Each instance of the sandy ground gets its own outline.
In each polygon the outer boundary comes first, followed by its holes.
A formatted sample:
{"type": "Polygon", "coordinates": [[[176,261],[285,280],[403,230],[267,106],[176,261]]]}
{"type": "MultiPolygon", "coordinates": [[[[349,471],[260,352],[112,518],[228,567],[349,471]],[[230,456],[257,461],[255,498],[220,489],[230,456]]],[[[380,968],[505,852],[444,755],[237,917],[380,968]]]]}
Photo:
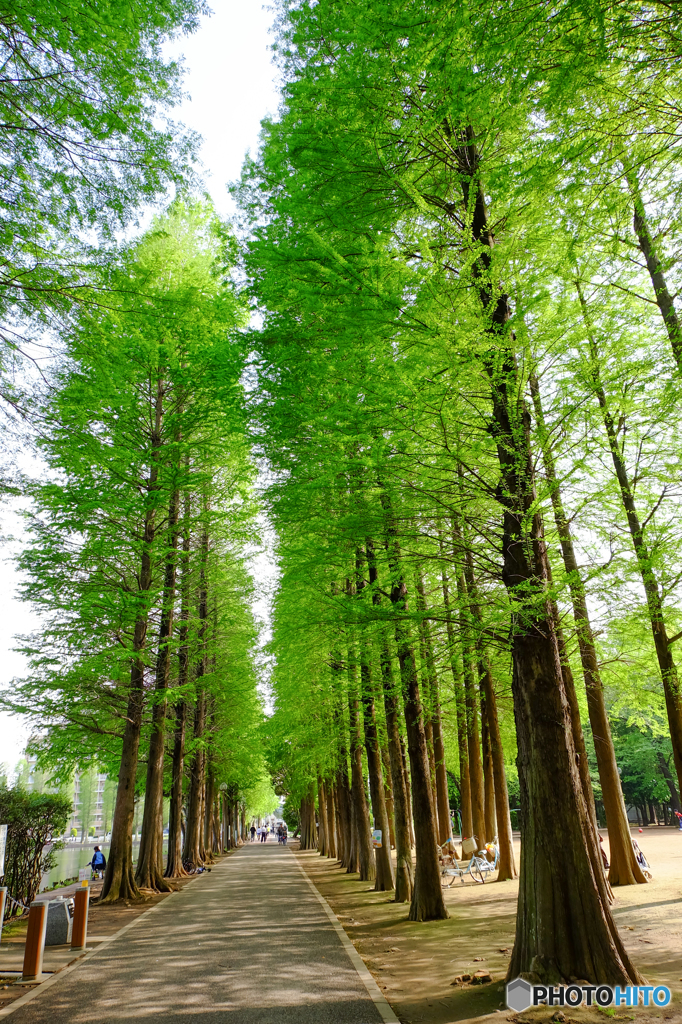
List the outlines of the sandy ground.
{"type": "MultiPolygon", "coordinates": [[[[493,1013],[496,1021],[550,1021],[555,1010],[541,1010],[515,1015],[505,1009],[504,980],[514,935],[518,883],[488,881],[485,885],[455,882],[445,895],[450,920],[420,924],[407,921],[407,906],[394,904],[387,893],[378,893],[315,852],[297,852],[298,858],[322,895],[327,899],[403,1024],[440,1024],[482,1018],[493,1013]],[[455,977],[483,968],[489,969],[493,982],[487,985],[453,984],[455,977]]],[[[654,878],[649,884],[615,889],[614,915],[629,954],[649,983],[669,985],[674,999],[667,1008],[654,1010],[568,1011],[566,1021],[602,1021],[605,1016],[618,1020],[682,1022],[682,833],[671,828],[647,827],[642,834],[632,829],[652,868],[654,878]]]]}

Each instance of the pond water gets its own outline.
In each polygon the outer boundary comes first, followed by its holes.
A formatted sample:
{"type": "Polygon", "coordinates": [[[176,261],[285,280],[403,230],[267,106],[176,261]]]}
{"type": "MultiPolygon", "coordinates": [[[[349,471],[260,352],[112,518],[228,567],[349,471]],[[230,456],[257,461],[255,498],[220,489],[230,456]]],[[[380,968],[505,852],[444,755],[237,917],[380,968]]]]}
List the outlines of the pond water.
{"type": "MultiPolygon", "coordinates": [[[[51,887],[60,881],[77,877],[80,869],[87,866],[92,859],[95,845],[99,845],[108,859],[110,843],[92,840],[87,843],[66,842],[65,847],[56,853],[56,862],[53,868],[42,877],[40,891],[51,887]]],[[[134,840],[133,845],[133,850],[135,857],[139,848],[139,840],[134,840]]],[[[164,854],[167,849],[167,837],[164,837],[164,854]]]]}

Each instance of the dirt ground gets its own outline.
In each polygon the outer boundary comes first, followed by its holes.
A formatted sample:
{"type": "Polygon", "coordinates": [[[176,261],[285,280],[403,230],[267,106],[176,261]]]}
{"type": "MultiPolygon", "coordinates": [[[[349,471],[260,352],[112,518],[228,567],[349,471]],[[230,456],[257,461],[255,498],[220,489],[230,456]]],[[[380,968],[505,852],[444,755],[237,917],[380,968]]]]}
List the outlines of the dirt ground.
{"type": "MultiPolygon", "coordinates": [[[[549,1021],[557,1011],[540,1008],[517,1015],[505,1009],[504,980],[513,943],[518,882],[455,883],[445,894],[450,920],[417,924],[407,921],[407,906],[394,904],[387,893],[372,893],[370,884],[361,882],[315,852],[296,852],[302,866],[332,907],[393,1009],[404,1024],[439,1024],[476,1019],[477,1024],[485,1024],[486,1015],[520,1024],[549,1021]],[[489,970],[493,983],[481,985],[452,984],[457,976],[483,968],[489,970]]],[[[642,833],[632,830],[650,864],[654,878],[649,884],[615,889],[613,913],[629,954],[649,984],[669,985],[674,998],[667,1008],[652,1010],[567,1010],[565,1021],[602,1022],[605,1016],[618,1020],[682,1022],[682,832],[671,828],[647,827],[642,833]]],[[[515,844],[518,865],[519,845],[515,844]]]]}

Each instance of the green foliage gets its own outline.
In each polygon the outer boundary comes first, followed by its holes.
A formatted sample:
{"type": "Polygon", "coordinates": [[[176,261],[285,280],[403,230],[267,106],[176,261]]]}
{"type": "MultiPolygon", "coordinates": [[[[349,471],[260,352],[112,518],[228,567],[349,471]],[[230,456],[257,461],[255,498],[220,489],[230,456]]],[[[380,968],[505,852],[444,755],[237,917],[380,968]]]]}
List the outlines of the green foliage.
{"type": "MultiPolygon", "coordinates": [[[[28,793],[18,785],[11,788],[0,786],[0,822],[8,825],[4,883],[13,899],[27,908],[37,895],[42,877],[55,863],[55,853],[61,846],[55,839],[64,833],[71,810],[71,800],[60,794],[28,793]]],[[[15,904],[8,900],[5,910],[6,917],[15,916],[19,911],[15,904]]]]}
{"type": "Polygon", "coordinates": [[[128,7],[106,0],[95,7],[81,0],[58,3],[34,1],[4,4],[0,12],[0,104],[2,127],[0,134],[0,245],[3,251],[0,278],[0,363],[3,370],[0,393],[7,409],[23,403],[21,382],[12,378],[11,367],[28,350],[37,330],[53,329],[74,304],[93,299],[92,287],[99,287],[98,270],[116,250],[116,233],[136,218],[141,207],[188,181],[197,138],[173,125],[167,115],[180,98],[181,66],[163,56],[164,44],[175,35],[195,31],[201,14],[208,10],[203,0],[145,0],[128,7]]]}
{"type": "MultiPolygon", "coordinates": [[[[280,574],[272,643],[275,714],[269,725],[269,765],[282,791],[302,796],[319,773],[336,772],[345,687],[333,673],[334,651],[362,644],[377,676],[382,632],[391,623],[391,574],[385,561],[386,495],[390,497],[410,591],[416,569],[424,574],[426,606],[421,616],[412,597],[408,613],[413,637],[427,615],[440,682],[448,768],[457,771],[453,662],[475,637],[483,638],[495,679],[510,786],[517,787],[509,653],[510,632],[546,595],[522,593],[511,607],[502,575],[501,518],[509,506],[502,487],[488,366],[505,361],[490,339],[489,311],[480,307],[465,189],[481,180],[490,221],[491,290],[510,293],[515,402],[531,406],[527,380],[534,369],[547,414],[548,434],[588,596],[610,711],[657,730],[664,702],[642,573],[655,576],[669,636],[678,633],[681,608],[679,484],[680,382],[674,349],[633,223],[634,203],[643,201],[672,295],[679,296],[681,231],[679,192],[680,19],[669,5],[520,2],[432,4],[426,21],[421,3],[281,2],[276,49],[285,86],[279,117],[264,123],[260,154],[246,161],[237,195],[249,233],[245,261],[252,293],[264,317],[253,338],[260,389],[250,396],[256,443],[272,471],[264,499],[277,533],[280,574]],[[595,381],[597,367],[649,547],[644,561],[633,550],[595,381]],[[483,604],[480,622],[471,622],[454,586],[464,549],[470,553],[483,604]],[[369,537],[379,549],[379,584],[369,588],[363,550],[369,537]],[[442,593],[443,572],[453,597],[448,611],[442,593]],[[455,645],[444,626],[454,618],[455,645]]],[[[550,489],[537,463],[534,509],[543,515],[557,599],[576,676],[580,673],[566,577],[554,527],[550,489]]],[[[537,423],[528,415],[531,443],[538,446],[537,423]]]]}
{"type": "Polygon", "coordinates": [[[274,791],[270,778],[264,773],[254,783],[244,790],[243,798],[247,817],[264,817],[273,813],[277,806],[279,801],[274,791]]]}

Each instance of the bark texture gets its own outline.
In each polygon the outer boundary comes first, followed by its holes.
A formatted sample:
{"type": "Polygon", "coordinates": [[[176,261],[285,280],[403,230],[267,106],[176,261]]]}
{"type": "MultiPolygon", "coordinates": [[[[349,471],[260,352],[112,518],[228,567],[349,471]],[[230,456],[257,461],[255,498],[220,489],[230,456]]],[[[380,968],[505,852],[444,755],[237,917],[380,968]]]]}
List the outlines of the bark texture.
{"type": "Polygon", "coordinates": [[[170,678],[170,668],[176,586],[179,511],[180,507],[180,494],[175,489],[171,495],[168,511],[167,544],[156,666],[154,704],[152,714],[152,726],[149,745],[142,830],[135,881],[140,886],[161,891],[171,891],[172,887],[164,880],[163,855],[163,792],[167,702],[167,694],[170,678]]]}
{"type": "MultiPolygon", "coordinates": [[[[439,683],[434,654],[429,619],[423,618],[421,625],[429,683],[429,713],[431,728],[435,793],[435,803],[437,815],[438,842],[441,846],[452,840],[452,835],[447,778],[445,764],[445,751],[442,728],[439,683]]],[[[417,574],[416,583],[418,608],[425,616],[428,611],[422,571],[417,574]]]]}
{"type": "MultiPolygon", "coordinates": [[[[394,819],[394,839],[396,851],[395,888],[395,902],[403,903],[411,901],[413,888],[410,831],[410,812],[409,797],[403,765],[400,731],[400,700],[393,674],[391,651],[387,634],[383,632],[380,643],[380,666],[387,735],[387,743],[393,799],[394,819]]],[[[367,538],[366,545],[373,604],[378,608],[381,603],[381,597],[378,591],[378,568],[373,540],[367,538]]]]}
{"type": "Polygon", "coordinates": [[[525,404],[509,321],[511,314],[508,296],[499,289],[493,258],[494,240],[485,203],[479,156],[473,129],[452,130],[472,251],[472,272],[490,345],[482,360],[490,382],[491,414],[490,429],[496,445],[501,480],[497,496],[503,511],[503,581],[509,592],[512,605],[511,637],[514,705],[517,734],[523,846],[515,943],[508,974],[510,979],[525,974],[544,980],[574,977],[622,985],[641,980],[622,944],[610,910],[608,890],[595,835],[578,770],[571,717],[551,610],[547,597],[548,565],[541,518],[537,511],[529,415],[525,404]]]}
{"type": "Polygon", "coordinates": [[[586,691],[588,714],[592,732],[609,838],[610,867],[608,878],[612,886],[647,882],[634,853],[607,711],[595,644],[588,611],[585,590],[576,557],[569,521],[564,508],[554,459],[544,416],[539,383],[534,372],[530,377],[530,386],[546,477],[550,490],[554,516],[561,547],[563,561],[568,581],[586,691]]]}
{"type": "Polygon", "coordinates": [[[157,382],[154,412],[154,423],[150,438],[150,470],[146,488],[147,496],[143,522],[143,534],[139,581],[140,612],[135,622],[131,658],[131,675],[116,798],[112,825],[110,849],[100,902],[112,902],[116,900],[138,897],[139,891],[135,882],[132,843],[132,832],[135,813],[135,788],[144,701],[144,653],[146,646],[149,615],[148,597],[153,581],[152,554],[156,538],[155,499],[158,486],[164,394],[162,380],[157,382]]]}
{"type": "MultiPolygon", "coordinates": [[[[457,646],[451,608],[449,581],[444,566],[442,572],[442,589],[446,620],[450,665],[453,677],[457,722],[458,751],[460,776],[459,780],[462,838],[469,837],[473,834],[473,825],[469,771],[468,750],[466,732],[465,702],[462,675],[459,668],[457,654],[457,646]]],[[[443,560],[443,541],[440,537],[440,546],[441,560],[443,560]]]]}
{"type": "MultiPolygon", "coordinates": [[[[398,617],[395,624],[395,633],[404,702],[404,710],[412,787],[416,859],[409,919],[417,921],[445,919],[449,916],[444,903],[440,879],[435,811],[432,794],[428,755],[415,656],[405,621],[398,617]]],[[[386,516],[386,542],[389,566],[391,573],[391,603],[401,617],[408,611],[408,592],[402,567],[400,544],[389,497],[382,487],[381,500],[386,516]]]]}
{"type": "Polygon", "coordinates": [[[353,827],[357,868],[361,881],[373,881],[376,873],[374,853],[372,845],[369,815],[364,783],[362,755],[363,745],[363,733],[355,654],[352,645],[349,649],[348,663],[349,677],[349,696],[348,700],[349,714],[351,772],[351,796],[353,816],[353,827]]]}

